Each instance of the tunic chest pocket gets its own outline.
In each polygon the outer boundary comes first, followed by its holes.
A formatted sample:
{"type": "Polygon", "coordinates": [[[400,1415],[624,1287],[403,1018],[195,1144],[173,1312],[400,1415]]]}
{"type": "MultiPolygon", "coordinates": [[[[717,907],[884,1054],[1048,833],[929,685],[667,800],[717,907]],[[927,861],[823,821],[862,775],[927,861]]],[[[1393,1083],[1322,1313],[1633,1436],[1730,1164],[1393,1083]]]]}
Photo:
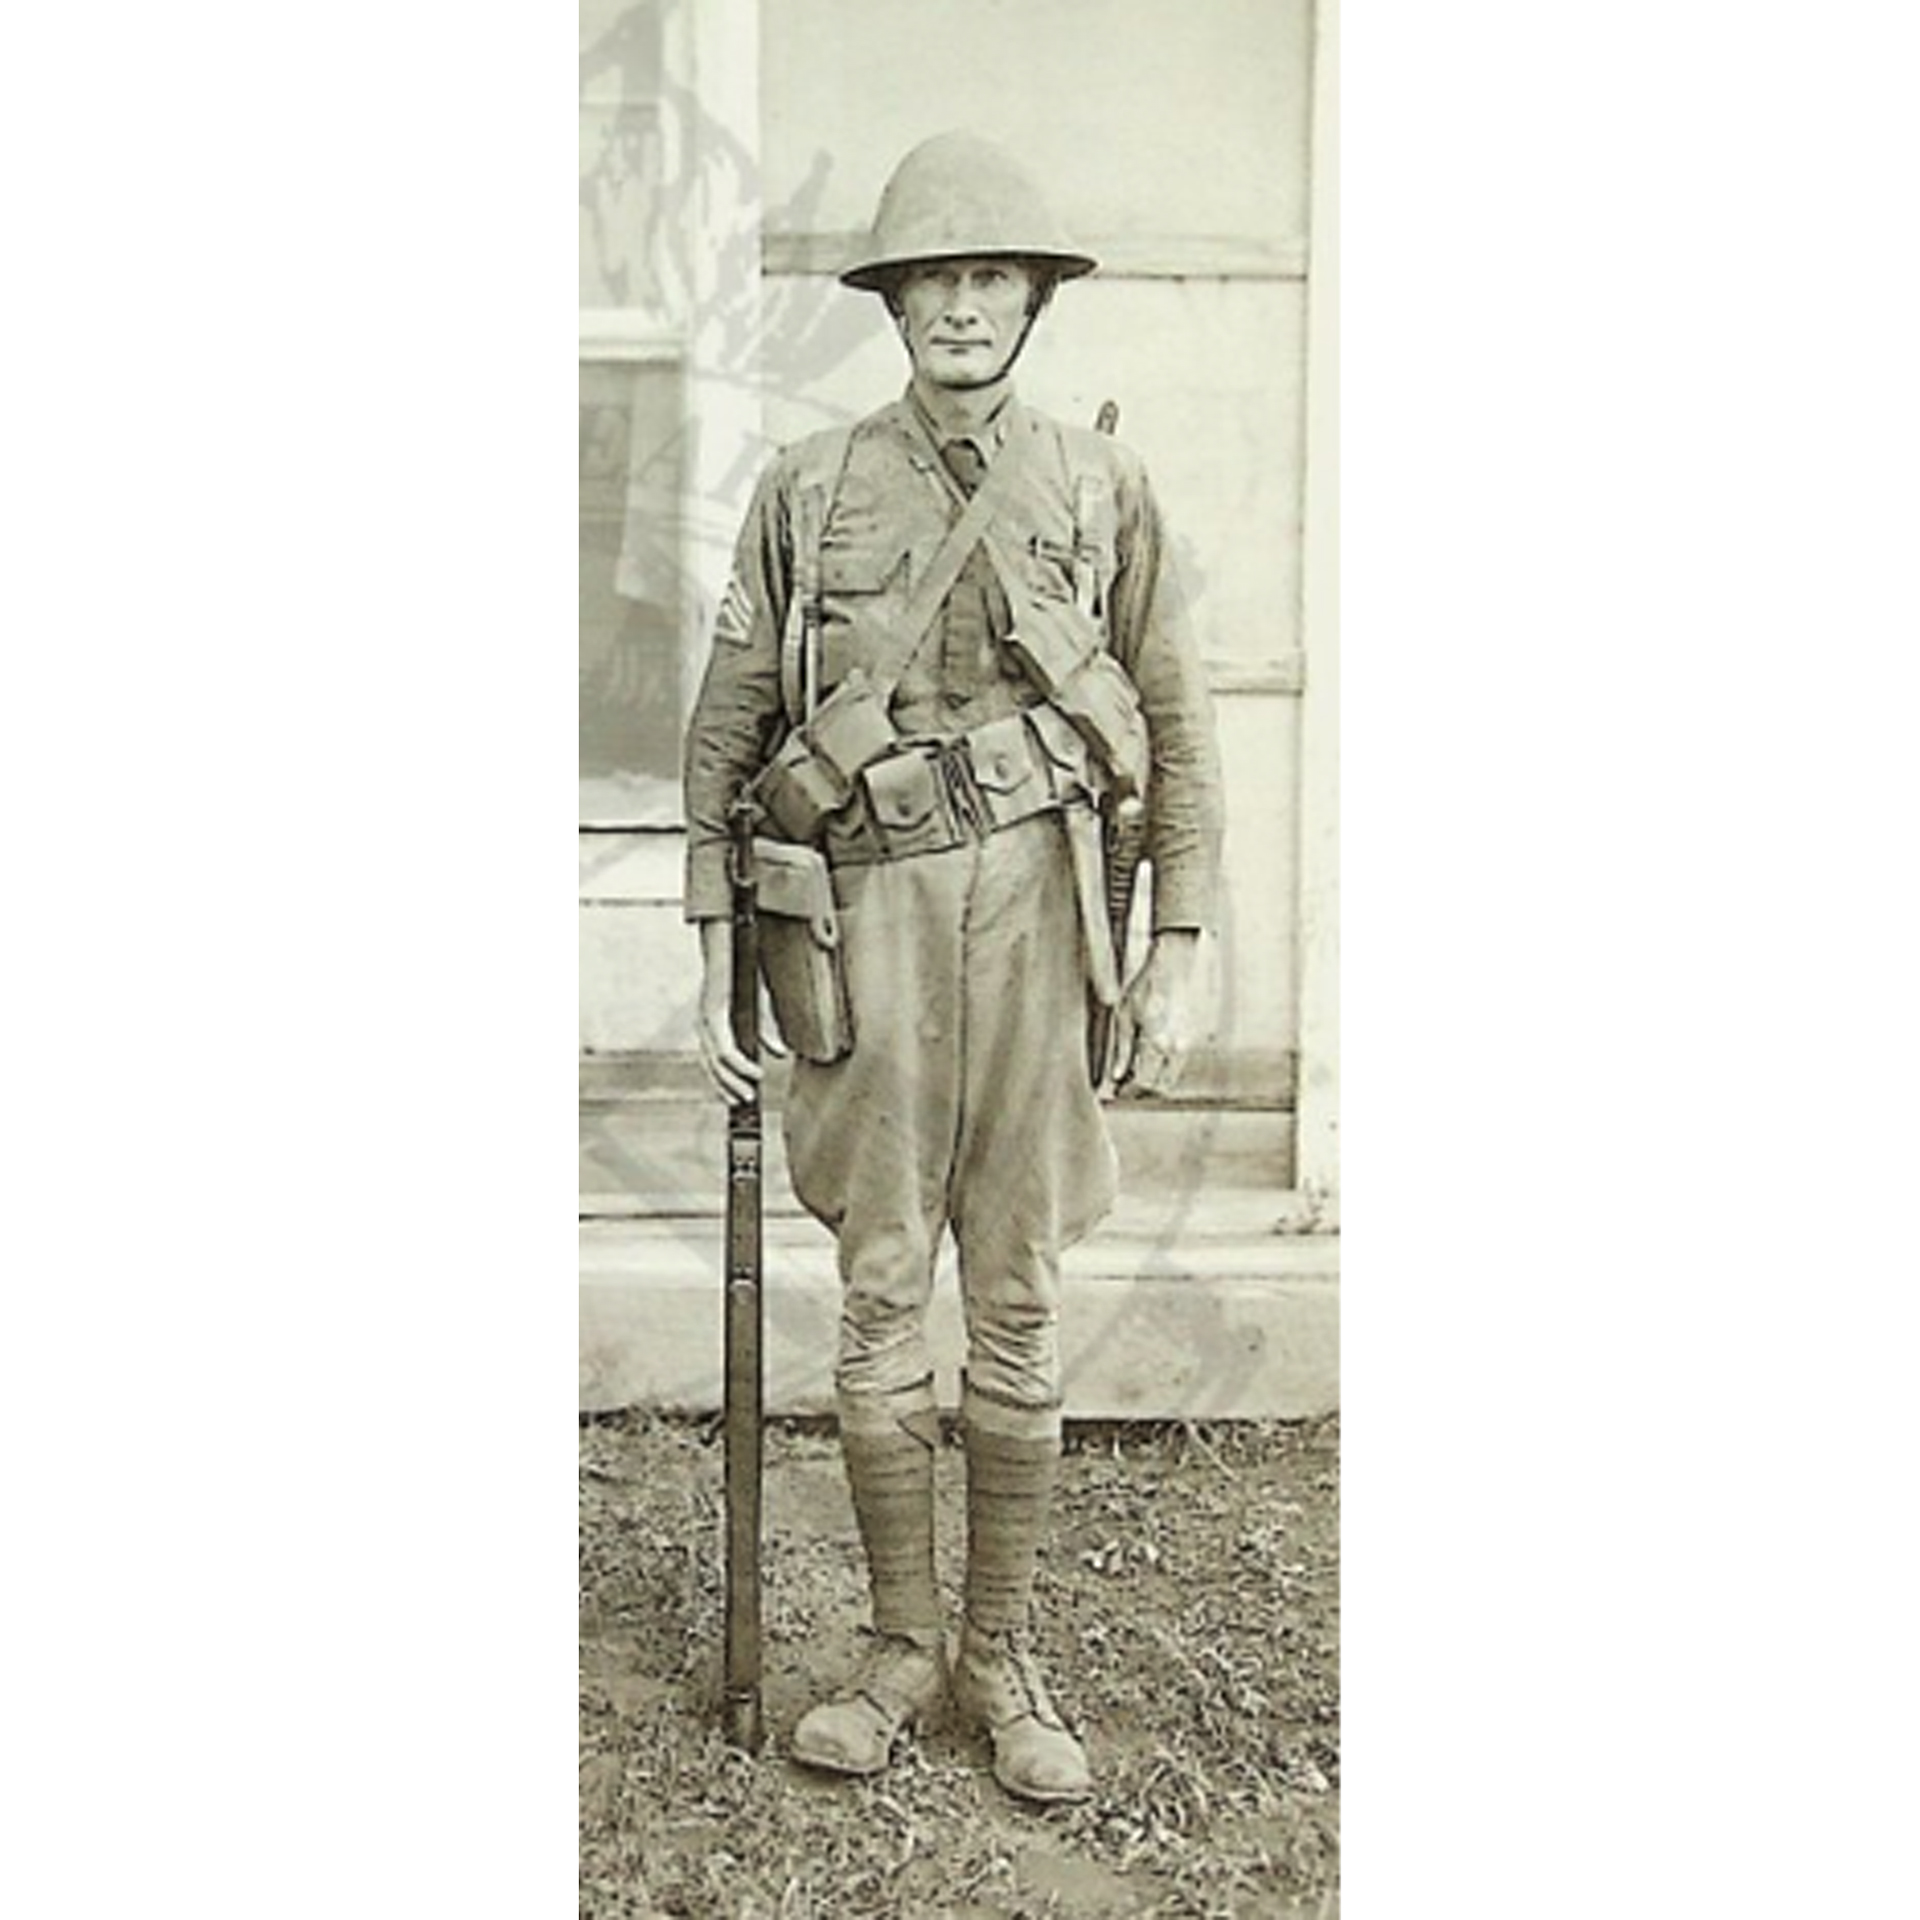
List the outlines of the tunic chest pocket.
{"type": "Polygon", "coordinates": [[[823,548],[820,555],[820,587],[824,629],[823,666],[828,685],[835,684],[852,668],[868,664],[879,635],[878,617],[887,604],[884,595],[905,589],[909,557],[907,546],[898,541],[823,548]]]}

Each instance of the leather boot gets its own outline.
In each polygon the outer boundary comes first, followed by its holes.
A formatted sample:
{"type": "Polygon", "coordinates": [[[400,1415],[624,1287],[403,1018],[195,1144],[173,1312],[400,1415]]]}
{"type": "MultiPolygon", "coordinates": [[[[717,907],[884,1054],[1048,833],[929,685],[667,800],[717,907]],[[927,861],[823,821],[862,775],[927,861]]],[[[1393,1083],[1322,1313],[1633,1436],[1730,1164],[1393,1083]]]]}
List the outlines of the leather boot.
{"type": "Polygon", "coordinates": [[[987,1634],[964,1622],[952,1684],[956,1710],[988,1733],[992,1745],[994,1778],[1010,1794],[1044,1803],[1081,1801],[1092,1795],[1093,1782],[1085,1750],[1056,1710],[1024,1633],[987,1634]]]}
{"type": "Polygon", "coordinates": [[[804,1764],[842,1774],[865,1775],[879,1772],[887,1766],[896,1737],[906,1728],[929,1721],[944,1695],[948,1679],[944,1652],[937,1638],[930,1645],[899,1636],[875,1634],[872,1645],[850,1678],[830,1699],[812,1708],[796,1726],[790,1747],[794,1758],[804,1764]]]}
{"type": "Polygon", "coordinates": [[[942,1615],[935,1581],[933,1498],[938,1417],[930,1381],[902,1392],[839,1394],[842,1453],[869,1571],[874,1643],[846,1683],[802,1718],[793,1735],[792,1753],[808,1764],[855,1775],[876,1772],[886,1766],[894,1739],[906,1727],[929,1716],[946,1692],[946,1666],[941,1639],[942,1615]]]}
{"type": "Polygon", "coordinates": [[[995,1777],[1008,1792],[1042,1802],[1084,1799],[1093,1789],[1086,1754],[1052,1703],[1026,1634],[1039,1550],[1047,1530],[1058,1471],[1060,1417],[1057,1409],[1007,1407],[967,1389],[963,1400],[968,1473],[968,1558],[963,1629],[953,1683],[955,1705],[992,1738],[995,1777]]]}

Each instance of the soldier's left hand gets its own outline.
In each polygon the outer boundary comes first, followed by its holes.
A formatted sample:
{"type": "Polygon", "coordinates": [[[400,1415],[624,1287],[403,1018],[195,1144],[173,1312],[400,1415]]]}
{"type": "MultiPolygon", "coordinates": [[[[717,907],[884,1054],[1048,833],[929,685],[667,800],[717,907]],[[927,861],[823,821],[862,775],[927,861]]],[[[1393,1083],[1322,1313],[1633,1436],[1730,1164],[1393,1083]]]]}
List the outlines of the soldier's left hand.
{"type": "Polygon", "coordinates": [[[1199,935],[1181,931],[1156,934],[1145,962],[1125,991],[1118,1018],[1115,1086],[1117,1093],[1166,1094],[1173,1092],[1200,1032],[1200,1002],[1198,972],[1199,935]]]}

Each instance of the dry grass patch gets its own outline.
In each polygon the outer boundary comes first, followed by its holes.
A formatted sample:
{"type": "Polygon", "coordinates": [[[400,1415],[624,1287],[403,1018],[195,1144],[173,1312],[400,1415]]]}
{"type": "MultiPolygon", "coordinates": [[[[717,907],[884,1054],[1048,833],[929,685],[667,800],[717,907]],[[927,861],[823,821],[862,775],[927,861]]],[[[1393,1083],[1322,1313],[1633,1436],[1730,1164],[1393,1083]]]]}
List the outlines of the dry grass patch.
{"type": "MultiPolygon", "coordinates": [[[[721,1606],[721,1452],[713,1425],[624,1415],[581,1425],[580,1835],[582,1920],[862,1920],[866,1916],[1327,1916],[1336,1910],[1338,1792],[1338,1423],[1072,1430],[1054,1539],[1041,1575],[1038,1640],[1062,1703],[1088,1739],[1100,1788],[1088,1805],[1042,1812],[1011,1803],[991,1781],[984,1744],[945,1726],[902,1745],[895,1765],[873,1782],[826,1780],[788,1762],[784,1742],[799,1712],[852,1661],[865,1608],[852,1517],[831,1432],[779,1425],[767,1435],[767,1750],[755,1760],[728,1752],[715,1731],[721,1606]]],[[[941,1458],[941,1573],[951,1598],[960,1578],[963,1471],[951,1442],[941,1458]]]]}

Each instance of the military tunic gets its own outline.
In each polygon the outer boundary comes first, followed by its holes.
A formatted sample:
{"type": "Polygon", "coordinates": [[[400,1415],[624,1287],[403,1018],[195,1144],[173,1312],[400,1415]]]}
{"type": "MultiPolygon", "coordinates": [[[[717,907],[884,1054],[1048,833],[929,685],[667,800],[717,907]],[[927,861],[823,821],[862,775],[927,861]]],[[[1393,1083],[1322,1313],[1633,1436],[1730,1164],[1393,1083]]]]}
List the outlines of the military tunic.
{"type": "MultiPolygon", "coordinates": [[[[790,1167],[800,1201],[836,1233],[844,1292],[838,1379],[843,1391],[892,1391],[929,1377],[923,1318],[941,1234],[951,1227],[959,1255],[973,1389],[1015,1407],[1057,1406],[1059,1255],[1111,1206],[1115,1163],[1085,1061],[1086,969],[1065,833],[1056,810],[946,850],[881,861],[861,856],[856,821],[828,829],[856,1037],[850,1057],[827,1067],[797,1059],[787,1117],[790,1167]]],[[[786,734],[779,649],[797,579],[796,494],[829,467],[818,554],[822,693],[872,662],[958,513],[952,456],[910,394],[839,435],[784,450],[764,475],[744,526],[687,742],[687,916],[695,921],[727,914],[726,808],[786,734]]],[[[1034,598],[1082,598],[1138,691],[1152,744],[1147,841],[1155,932],[1209,926],[1217,890],[1221,805],[1211,709],[1157,507],[1137,456],[1110,438],[1056,423],[1010,399],[973,445],[985,463],[1022,435],[1013,487],[994,514],[994,552],[1034,598]]],[[[895,690],[890,716],[902,736],[949,738],[1030,707],[1042,697],[1003,642],[1014,621],[995,563],[976,549],[895,690]]]]}

